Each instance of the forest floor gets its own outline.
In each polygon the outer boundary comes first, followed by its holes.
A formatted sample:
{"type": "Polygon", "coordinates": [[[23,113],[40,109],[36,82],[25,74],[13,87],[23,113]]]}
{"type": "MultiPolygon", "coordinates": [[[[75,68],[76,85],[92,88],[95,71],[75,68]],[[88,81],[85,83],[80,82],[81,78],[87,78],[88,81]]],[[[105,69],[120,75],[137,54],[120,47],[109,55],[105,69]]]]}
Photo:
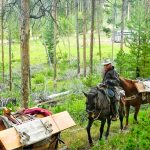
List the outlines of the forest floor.
{"type": "MultiPolygon", "coordinates": [[[[133,113],[130,114],[129,122],[129,126],[127,130],[122,131],[121,133],[119,127],[120,125],[119,120],[114,122],[115,121],[112,122],[110,130],[110,134],[107,141],[104,138],[105,133],[104,131],[103,138],[101,141],[98,140],[99,136],[99,131],[100,123],[99,121],[95,121],[92,127],[91,132],[92,137],[94,142],[94,146],[90,148],[87,138],[86,128],[87,122],[83,124],[80,126],[78,125],[72,128],[62,132],[61,137],[62,140],[65,141],[66,145],[62,145],[61,144],[60,149],[63,147],[66,149],[67,146],[69,150],[101,150],[99,149],[108,150],[130,150],[128,149],[137,150],[139,147],[139,150],[146,150],[148,149],[146,148],[150,146],[150,141],[148,141],[150,137],[149,133],[145,133],[145,132],[150,131],[150,126],[149,128],[150,122],[150,115],[149,117],[150,111],[149,104],[142,106],[143,107],[138,116],[139,122],[138,124],[135,124],[133,118],[133,113]],[[142,144],[146,142],[146,141],[149,142],[144,145],[142,144]],[[137,143],[137,141],[141,142],[142,143],[137,143]]],[[[106,125],[105,127],[105,132],[106,130],[106,125]]]]}

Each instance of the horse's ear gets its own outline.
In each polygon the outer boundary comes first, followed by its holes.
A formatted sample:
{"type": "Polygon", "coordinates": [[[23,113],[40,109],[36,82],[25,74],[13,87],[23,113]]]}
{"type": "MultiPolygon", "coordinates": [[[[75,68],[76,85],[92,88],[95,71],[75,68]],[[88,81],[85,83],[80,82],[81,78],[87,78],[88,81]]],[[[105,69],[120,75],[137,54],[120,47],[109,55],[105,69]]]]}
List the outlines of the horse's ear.
{"type": "Polygon", "coordinates": [[[88,97],[88,94],[86,92],[82,91],[85,96],[88,97]]]}

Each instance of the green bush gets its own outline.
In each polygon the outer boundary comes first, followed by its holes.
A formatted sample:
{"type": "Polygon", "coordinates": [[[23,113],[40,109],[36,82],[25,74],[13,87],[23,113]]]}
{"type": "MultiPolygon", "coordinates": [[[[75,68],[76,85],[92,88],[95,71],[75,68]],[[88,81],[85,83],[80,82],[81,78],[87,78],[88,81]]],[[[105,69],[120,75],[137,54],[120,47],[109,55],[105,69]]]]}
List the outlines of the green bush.
{"type": "Polygon", "coordinates": [[[88,87],[96,86],[99,82],[100,84],[100,76],[96,74],[92,74],[94,75],[89,75],[85,78],[82,79],[83,84],[88,87]]]}
{"type": "Polygon", "coordinates": [[[35,74],[34,83],[37,84],[44,83],[44,78],[45,78],[43,74],[37,74],[36,76],[35,74]]]}
{"type": "Polygon", "coordinates": [[[62,36],[67,35],[69,35],[73,33],[74,31],[73,27],[74,29],[74,27],[72,23],[71,24],[71,20],[68,16],[68,18],[64,17],[61,17],[57,20],[59,20],[59,31],[60,35],[64,35],[62,36]]]}
{"type": "Polygon", "coordinates": [[[85,115],[86,111],[85,113],[85,100],[82,94],[82,97],[81,95],[71,94],[71,95],[67,97],[68,98],[64,100],[66,101],[61,105],[58,105],[52,108],[52,112],[55,113],[62,112],[60,111],[65,111],[67,110],[71,115],[76,122],[80,123],[81,120],[83,115],[85,115]]]}

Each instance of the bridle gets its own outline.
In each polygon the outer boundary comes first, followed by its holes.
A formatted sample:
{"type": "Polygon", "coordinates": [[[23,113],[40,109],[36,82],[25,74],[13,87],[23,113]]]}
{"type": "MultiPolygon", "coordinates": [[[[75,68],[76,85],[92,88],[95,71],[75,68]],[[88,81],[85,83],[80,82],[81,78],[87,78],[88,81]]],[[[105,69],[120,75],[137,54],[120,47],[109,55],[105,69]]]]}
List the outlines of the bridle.
{"type": "MultiPolygon", "coordinates": [[[[94,115],[94,118],[92,119],[97,120],[98,119],[102,111],[102,108],[100,109],[97,108],[97,105],[99,101],[99,97],[97,93],[95,100],[96,99],[94,102],[94,109],[92,110],[87,110],[88,113],[91,113],[95,115],[95,113],[98,111],[99,112],[97,116],[95,117],[94,115]]],[[[99,107],[102,107],[103,106],[103,102],[101,100],[100,103],[99,107]]]]}
{"type": "MultiPolygon", "coordinates": [[[[99,118],[99,117],[102,111],[103,105],[103,103],[101,99],[99,107],[101,108],[99,111],[99,112],[96,118],[93,119],[96,120],[99,118]]],[[[97,96],[97,103],[99,99],[99,96],[97,96]]]]}

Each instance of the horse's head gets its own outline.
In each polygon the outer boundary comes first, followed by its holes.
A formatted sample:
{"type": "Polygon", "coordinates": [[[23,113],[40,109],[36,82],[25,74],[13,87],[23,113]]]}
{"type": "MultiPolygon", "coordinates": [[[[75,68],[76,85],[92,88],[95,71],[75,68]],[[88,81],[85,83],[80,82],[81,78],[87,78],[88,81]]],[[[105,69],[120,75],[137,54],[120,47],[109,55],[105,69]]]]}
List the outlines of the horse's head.
{"type": "Polygon", "coordinates": [[[91,91],[87,93],[83,92],[86,97],[86,111],[89,113],[94,113],[96,111],[97,103],[97,96],[98,94],[96,90],[91,90],[91,91]]]}

